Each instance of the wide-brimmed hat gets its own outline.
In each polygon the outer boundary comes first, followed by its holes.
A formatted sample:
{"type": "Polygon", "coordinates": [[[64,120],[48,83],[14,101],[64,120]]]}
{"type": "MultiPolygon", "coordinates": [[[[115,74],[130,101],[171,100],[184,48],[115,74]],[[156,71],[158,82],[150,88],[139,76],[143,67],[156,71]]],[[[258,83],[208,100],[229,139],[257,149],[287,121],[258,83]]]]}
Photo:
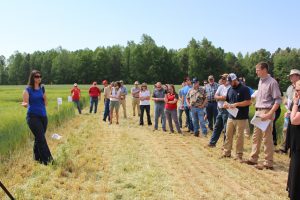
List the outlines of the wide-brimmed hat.
{"type": "Polygon", "coordinates": [[[290,76],[296,74],[300,76],[300,70],[296,69],[293,69],[289,72],[291,73],[287,76],[290,76]]]}

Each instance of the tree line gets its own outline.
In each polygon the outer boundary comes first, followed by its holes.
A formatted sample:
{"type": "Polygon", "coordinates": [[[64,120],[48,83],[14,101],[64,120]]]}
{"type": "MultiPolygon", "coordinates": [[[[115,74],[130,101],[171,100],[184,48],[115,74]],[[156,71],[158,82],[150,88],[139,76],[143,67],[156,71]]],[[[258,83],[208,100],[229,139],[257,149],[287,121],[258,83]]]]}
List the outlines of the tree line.
{"type": "Polygon", "coordinates": [[[84,49],[73,51],[69,51],[60,47],[46,51],[37,51],[32,54],[16,52],[7,59],[3,56],[0,56],[0,84],[26,84],[29,73],[33,69],[37,69],[41,71],[43,75],[43,82],[47,84],[70,84],[76,82],[82,84],[89,84],[94,81],[100,81],[105,79],[110,81],[123,79],[126,84],[131,84],[136,80],[143,82],[152,83],[159,81],[166,83],[171,83],[180,84],[185,76],[196,77],[200,80],[205,80],[210,74],[214,75],[217,80],[219,75],[225,72],[234,72],[239,76],[245,77],[247,85],[257,87],[257,80],[255,72],[255,66],[258,62],[263,61],[267,62],[271,68],[270,72],[273,76],[281,79],[281,88],[285,90],[289,83],[289,81],[286,76],[292,68],[300,69],[300,49],[293,49],[289,48],[283,49],[279,48],[273,53],[263,49],[243,55],[242,53],[235,54],[231,52],[226,52],[220,47],[216,47],[209,41],[205,38],[200,41],[192,38],[186,47],[176,50],[156,45],[155,41],[147,34],[142,35],[140,43],[136,43],[132,41],[128,41],[126,47],[118,45],[103,47],[99,47],[94,50],[84,49]]]}

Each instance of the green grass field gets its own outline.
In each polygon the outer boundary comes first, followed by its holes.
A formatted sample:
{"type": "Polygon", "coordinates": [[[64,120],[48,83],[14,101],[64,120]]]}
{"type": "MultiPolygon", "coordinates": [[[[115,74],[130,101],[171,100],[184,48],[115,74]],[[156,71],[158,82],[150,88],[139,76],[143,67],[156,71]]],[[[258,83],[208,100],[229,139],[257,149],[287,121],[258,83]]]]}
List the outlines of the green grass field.
{"type": "MultiPolygon", "coordinates": [[[[20,105],[22,101],[22,94],[25,86],[0,86],[0,113],[1,117],[0,130],[0,156],[3,156],[9,154],[16,149],[23,146],[22,144],[26,143],[31,134],[27,126],[26,121],[26,109],[20,105]]],[[[73,108],[73,104],[67,102],[67,98],[70,94],[70,85],[55,85],[51,86],[46,86],[46,91],[48,102],[47,111],[49,122],[49,128],[57,126],[64,122],[64,121],[73,117],[75,113],[73,108]],[[63,103],[58,112],[57,102],[57,97],[63,97],[63,103]]],[[[87,90],[88,86],[83,86],[83,92],[82,105],[86,105],[87,95],[87,90]]]]}

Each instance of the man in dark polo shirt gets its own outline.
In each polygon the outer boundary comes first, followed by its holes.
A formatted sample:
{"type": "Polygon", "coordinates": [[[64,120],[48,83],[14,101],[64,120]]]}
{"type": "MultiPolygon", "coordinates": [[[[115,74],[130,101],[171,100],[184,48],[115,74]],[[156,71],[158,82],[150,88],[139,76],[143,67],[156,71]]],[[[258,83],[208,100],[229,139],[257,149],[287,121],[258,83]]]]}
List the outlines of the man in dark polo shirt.
{"type": "Polygon", "coordinates": [[[237,135],[236,148],[236,159],[242,162],[243,151],[244,141],[244,132],[247,122],[248,124],[249,110],[249,105],[251,105],[251,98],[249,88],[245,86],[238,81],[237,77],[234,73],[228,74],[227,80],[231,83],[231,88],[229,88],[227,93],[226,100],[223,107],[226,109],[232,109],[236,108],[239,110],[235,118],[230,112],[227,122],[226,129],[226,139],[224,144],[224,148],[222,158],[231,157],[231,153],[234,133],[238,134],[237,135]]]}

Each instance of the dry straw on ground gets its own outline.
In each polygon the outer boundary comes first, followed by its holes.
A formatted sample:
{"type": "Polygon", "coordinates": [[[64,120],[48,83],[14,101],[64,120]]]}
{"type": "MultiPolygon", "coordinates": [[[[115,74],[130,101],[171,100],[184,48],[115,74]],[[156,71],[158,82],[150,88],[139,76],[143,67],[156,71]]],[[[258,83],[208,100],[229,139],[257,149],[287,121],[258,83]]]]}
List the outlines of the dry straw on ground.
{"type": "MultiPolygon", "coordinates": [[[[51,130],[48,134],[55,132],[60,133],[64,137],[59,141],[48,139],[50,147],[56,160],[56,164],[52,166],[45,166],[34,163],[31,159],[32,155],[31,144],[26,146],[21,152],[15,154],[8,160],[0,166],[1,173],[0,178],[18,199],[149,199],[248,199],[278,200],[287,199],[286,187],[288,164],[288,156],[275,155],[275,171],[264,170],[260,171],[253,167],[242,164],[232,159],[219,159],[221,152],[221,140],[216,148],[211,149],[206,147],[209,138],[196,138],[189,134],[182,135],[165,133],[160,131],[152,132],[153,127],[143,126],[138,126],[138,117],[132,117],[130,98],[127,104],[130,118],[123,120],[121,108],[119,125],[114,124],[110,125],[102,121],[102,113],[78,115],[73,119],[64,124],[56,130],[51,130]]],[[[246,140],[245,159],[249,154],[251,141],[246,140]]],[[[0,191],[0,199],[4,199],[4,193],[0,191]]],[[[99,109],[103,111],[103,104],[99,109]]]]}

